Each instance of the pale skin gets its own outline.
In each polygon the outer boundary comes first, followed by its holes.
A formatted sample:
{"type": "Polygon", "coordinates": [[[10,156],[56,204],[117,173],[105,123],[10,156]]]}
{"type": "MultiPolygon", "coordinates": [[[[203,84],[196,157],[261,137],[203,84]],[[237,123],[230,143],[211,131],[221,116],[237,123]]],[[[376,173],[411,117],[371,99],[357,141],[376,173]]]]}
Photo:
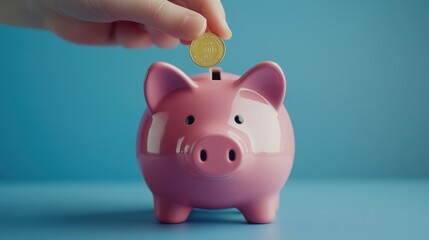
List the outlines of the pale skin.
{"type": "Polygon", "coordinates": [[[223,6],[219,0],[91,0],[0,0],[0,23],[17,26],[43,29],[51,31],[60,37],[73,43],[89,45],[119,45],[129,48],[146,48],[154,45],[164,48],[176,47],[179,43],[188,44],[208,30],[228,40],[232,35],[227,23],[223,6]]]}

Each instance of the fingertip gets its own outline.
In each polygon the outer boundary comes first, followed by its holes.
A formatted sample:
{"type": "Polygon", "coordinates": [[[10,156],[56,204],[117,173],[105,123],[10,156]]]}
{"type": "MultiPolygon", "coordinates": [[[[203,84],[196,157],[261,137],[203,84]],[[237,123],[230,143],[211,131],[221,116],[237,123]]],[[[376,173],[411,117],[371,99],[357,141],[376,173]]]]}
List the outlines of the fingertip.
{"type": "Polygon", "coordinates": [[[230,39],[232,36],[232,31],[231,31],[227,22],[225,18],[221,20],[219,20],[216,22],[211,22],[211,24],[209,28],[211,29],[211,31],[219,36],[223,39],[230,39]]]}
{"type": "Polygon", "coordinates": [[[232,36],[232,32],[228,24],[226,24],[227,38],[228,39],[230,39],[232,36]]]}
{"type": "Polygon", "coordinates": [[[159,45],[157,45],[161,48],[166,49],[170,49],[175,48],[179,45],[179,41],[175,42],[177,41],[173,42],[171,42],[167,44],[159,45]]]}
{"type": "Polygon", "coordinates": [[[232,32],[229,27],[227,23],[225,21],[223,29],[223,33],[220,36],[224,39],[230,39],[232,36],[232,32]]]}
{"type": "Polygon", "coordinates": [[[189,41],[196,39],[204,33],[207,27],[207,20],[202,16],[198,14],[199,15],[191,15],[186,17],[181,26],[181,31],[182,35],[181,39],[189,41]]]}
{"type": "Polygon", "coordinates": [[[179,39],[176,38],[164,32],[158,30],[151,27],[146,27],[146,29],[149,34],[151,38],[153,43],[157,45],[158,47],[167,49],[177,47],[179,44],[179,39]]]}
{"type": "Polygon", "coordinates": [[[153,44],[148,36],[139,36],[141,37],[130,38],[124,41],[121,42],[120,45],[128,49],[129,49],[148,48],[152,46],[153,44]]]}

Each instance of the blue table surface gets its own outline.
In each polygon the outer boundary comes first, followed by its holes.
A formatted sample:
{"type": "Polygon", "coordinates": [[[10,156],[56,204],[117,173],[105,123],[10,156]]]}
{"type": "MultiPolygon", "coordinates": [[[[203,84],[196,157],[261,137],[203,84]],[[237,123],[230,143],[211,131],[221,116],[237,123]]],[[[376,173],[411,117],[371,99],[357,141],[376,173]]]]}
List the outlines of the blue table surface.
{"type": "Polygon", "coordinates": [[[308,180],[292,180],[282,190],[280,208],[275,222],[261,225],[247,224],[241,214],[236,209],[216,210],[195,209],[186,223],[180,224],[160,224],[154,218],[151,194],[143,182],[115,183],[0,183],[0,239],[219,239],[377,239],[429,239],[429,180],[338,180],[334,181],[308,180]]]}

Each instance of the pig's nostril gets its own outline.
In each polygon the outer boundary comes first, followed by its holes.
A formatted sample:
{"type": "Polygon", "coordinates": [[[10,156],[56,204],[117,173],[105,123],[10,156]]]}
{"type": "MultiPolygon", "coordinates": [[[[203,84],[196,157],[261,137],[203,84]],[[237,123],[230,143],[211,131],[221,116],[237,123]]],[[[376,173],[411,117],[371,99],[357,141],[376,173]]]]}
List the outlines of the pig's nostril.
{"type": "Polygon", "coordinates": [[[200,156],[201,161],[206,161],[207,159],[207,154],[206,150],[203,149],[202,151],[201,149],[200,156]]]}
{"type": "Polygon", "coordinates": [[[231,149],[232,150],[229,150],[228,156],[230,161],[234,161],[236,157],[235,152],[235,151],[231,149]]]}

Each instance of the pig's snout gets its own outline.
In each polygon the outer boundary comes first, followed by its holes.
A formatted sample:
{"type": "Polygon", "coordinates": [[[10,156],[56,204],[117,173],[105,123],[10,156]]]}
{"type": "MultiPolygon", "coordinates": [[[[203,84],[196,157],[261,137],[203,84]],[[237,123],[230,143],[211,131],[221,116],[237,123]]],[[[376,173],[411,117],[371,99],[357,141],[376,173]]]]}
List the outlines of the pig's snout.
{"type": "Polygon", "coordinates": [[[207,176],[214,177],[223,177],[233,173],[237,171],[241,165],[243,152],[239,144],[234,140],[226,136],[218,135],[208,136],[201,139],[196,143],[192,151],[192,161],[197,170],[202,174],[207,176]]]}

